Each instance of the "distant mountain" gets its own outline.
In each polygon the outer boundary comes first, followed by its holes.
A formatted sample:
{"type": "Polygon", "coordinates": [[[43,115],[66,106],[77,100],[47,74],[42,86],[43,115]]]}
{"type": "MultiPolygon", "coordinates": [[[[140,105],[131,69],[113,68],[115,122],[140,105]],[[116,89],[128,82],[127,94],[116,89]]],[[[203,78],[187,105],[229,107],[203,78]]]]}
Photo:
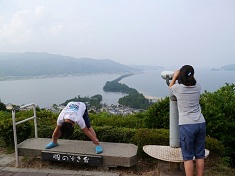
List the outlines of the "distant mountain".
{"type": "Polygon", "coordinates": [[[228,71],[235,71],[235,64],[230,64],[228,65],[222,66],[218,68],[213,68],[210,70],[215,71],[219,71],[223,70],[228,71]]]}
{"type": "Polygon", "coordinates": [[[0,77],[19,77],[42,76],[46,76],[69,75],[87,74],[106,73],[125,73],[133,71],[140,71],[140,69],[135,68],[118,63],[108,59],[103,59],[99,60],[88,58],[76,58],[72,57],[53,54],[43,53],[27,52],[25,53],[0,53],[0,77]]]}
{"type": "Polygon", "coordinates": [[[231,65],[226,65],[219,68],[222,70],[235,70],[235,64],[229,64],[231,65]]]}

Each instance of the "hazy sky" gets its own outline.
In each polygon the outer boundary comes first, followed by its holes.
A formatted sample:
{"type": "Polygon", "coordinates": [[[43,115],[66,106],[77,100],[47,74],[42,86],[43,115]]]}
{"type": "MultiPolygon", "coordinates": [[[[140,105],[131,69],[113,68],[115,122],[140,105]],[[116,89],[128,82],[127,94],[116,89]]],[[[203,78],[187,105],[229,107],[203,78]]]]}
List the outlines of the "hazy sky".
{"type": "Polygon", "coordinates": [[[180,66],[184,64],[190,64],[194,66],[213,67],[217,67],[235,63],[235,0],[0,0],[0,52],[44,52],[69,56],[80,58],[85,57],[96,59],[109,59],[124,64],[152,65],[161,66],[180,66]]]}

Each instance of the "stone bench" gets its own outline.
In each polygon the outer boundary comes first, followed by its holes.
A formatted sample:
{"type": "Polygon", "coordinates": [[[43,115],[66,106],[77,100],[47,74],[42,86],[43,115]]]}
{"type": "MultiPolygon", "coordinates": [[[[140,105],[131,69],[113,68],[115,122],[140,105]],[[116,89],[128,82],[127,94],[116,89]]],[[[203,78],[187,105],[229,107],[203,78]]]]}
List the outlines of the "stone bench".
{"type": "Polygon", "coordinates": [[[100,144],[103,148],[103,153],[99,154],[95,154],[95,145],[90,141],[70,140],[60,139],[58,140],[59,146],[55,147],[51,149],[45,149],[45,146],[52,140],[49,138],[31,138],[24,141],[18,145],[18,155],[21,156],[36,157],[40,157],[44,160],[48,160],[66,162],[75,162],[83,164],[88,164],[97,166],[112,167],[122,166],[125,167],[130,167],[137,164],[137,151],[138,147],[133,144],[122,143],[100,142],[100,144]]]}

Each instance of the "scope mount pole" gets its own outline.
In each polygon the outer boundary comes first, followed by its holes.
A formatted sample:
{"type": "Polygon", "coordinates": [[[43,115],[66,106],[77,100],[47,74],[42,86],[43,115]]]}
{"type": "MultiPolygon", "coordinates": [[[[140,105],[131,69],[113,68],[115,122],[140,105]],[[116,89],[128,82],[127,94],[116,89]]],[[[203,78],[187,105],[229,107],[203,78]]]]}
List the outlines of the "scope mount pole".
{"type": "MultiPolygon", "coordinates": [[[[179,134],[179,117],[177,103],[177,99],[170,90],[170,140],[170,147],[174,148],[178,148],[180,147],[179,134]]],[[[166,83],[169,87],[170,82],[170,78],[169,75],[166,75],[166,83]]]]}

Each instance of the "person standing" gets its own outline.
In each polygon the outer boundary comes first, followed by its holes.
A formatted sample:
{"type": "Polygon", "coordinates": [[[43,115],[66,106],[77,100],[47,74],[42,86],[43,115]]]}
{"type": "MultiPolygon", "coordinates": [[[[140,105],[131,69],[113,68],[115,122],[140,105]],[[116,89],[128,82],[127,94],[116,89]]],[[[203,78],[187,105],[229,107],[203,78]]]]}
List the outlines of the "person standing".
{"type": "Polygon", "coordinates": [[[201,112],[201,108],[199,103],[201,90],[201,86],[199,85],[194,77],[194,68],[190,65],[184,65],[180,70],[176,70],[173,77],[171,83],[170,81],[169,87],[170,91],[176,96],[179,115],[180,139],[180,145],[184,162],[184,165],[186,176],[193,176],[194,170],[194,160],[193,162],[194,156],[196,161],[196,168],[197,176],[203,176],[204,170],[205,147],[206,129],[206,123],[203,115],[201,112]],[[178,84],[175,83],[178,79],[178,84]]]}

